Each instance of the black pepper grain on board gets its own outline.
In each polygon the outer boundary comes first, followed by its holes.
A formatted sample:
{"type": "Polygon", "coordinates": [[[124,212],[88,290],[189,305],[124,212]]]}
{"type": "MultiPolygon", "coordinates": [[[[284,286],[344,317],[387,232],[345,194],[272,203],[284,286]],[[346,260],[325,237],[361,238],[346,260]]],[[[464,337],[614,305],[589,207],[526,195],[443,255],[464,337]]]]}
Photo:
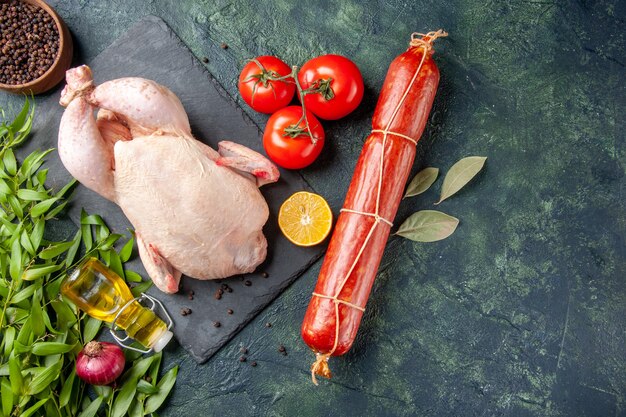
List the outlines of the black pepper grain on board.
{"type": "Polygon", "coordinates": [[[59,33],[56,24],[51,16],[44,10],[38,7],[15,0],[0,2],[0,83],[12,85],[25,84],[42,76],[51,66],[54,62],[59,49],[59,33]]]}

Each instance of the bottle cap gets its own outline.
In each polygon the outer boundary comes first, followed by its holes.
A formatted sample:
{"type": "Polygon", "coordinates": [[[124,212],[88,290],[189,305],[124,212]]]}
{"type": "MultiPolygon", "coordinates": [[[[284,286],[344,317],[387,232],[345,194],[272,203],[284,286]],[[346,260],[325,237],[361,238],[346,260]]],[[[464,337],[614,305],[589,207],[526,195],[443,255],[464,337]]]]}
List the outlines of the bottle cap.
{"type": "Polygon", "coordinates": [[[172,332],[168,330],[166,330],[159,338],[152,347],[152,348],[155,352],[159,352],[163,350],[163,349],[169,342],[173,336],[172,332]]]}

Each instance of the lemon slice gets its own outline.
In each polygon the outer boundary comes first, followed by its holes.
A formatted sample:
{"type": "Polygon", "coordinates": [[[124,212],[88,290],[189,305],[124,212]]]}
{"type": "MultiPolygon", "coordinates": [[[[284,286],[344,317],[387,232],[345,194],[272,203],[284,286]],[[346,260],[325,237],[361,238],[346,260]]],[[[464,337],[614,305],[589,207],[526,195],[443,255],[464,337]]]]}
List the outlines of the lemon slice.
{"type": "Polygon", "coordinates": [[[317,194],[301,191],[293,194],[283,203],[279,210],[278,221],[279,227],[287,239],[299,246],[312,246],[321,243],[328,235],[332,226],[332,212],[328,204],[324,198],[317,194]]]}

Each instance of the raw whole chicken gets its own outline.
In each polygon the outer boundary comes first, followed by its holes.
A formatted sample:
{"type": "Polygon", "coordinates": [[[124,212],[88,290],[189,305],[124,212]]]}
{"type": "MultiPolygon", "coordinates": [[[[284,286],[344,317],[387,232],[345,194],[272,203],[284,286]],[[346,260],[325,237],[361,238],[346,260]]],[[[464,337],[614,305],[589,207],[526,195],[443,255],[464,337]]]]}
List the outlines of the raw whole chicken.
{"type": "Polygon", "coordinates": [[[257,187],[279,180],[278,169],[263,156],[241,145],[226,141],[219,142],[217,151],[192,137],[187,115],[179,99],[168,89],[150,80],[139,78],[121,78],[94,86],[91,71],[86,65],[68,70],[66,74],[67,84],[62,93],[60,103],[66,107],[59,128],[58,149],[61,160],[69,172],[85,186],[119,205],[135,228],[139,253],[146,270],[158,288],[167,293],[177,292],[181,274],[200,279],[215,279],[252,271],[266,258],[267,242],[261,231],[269,216],[268,205],[257,187]]]}

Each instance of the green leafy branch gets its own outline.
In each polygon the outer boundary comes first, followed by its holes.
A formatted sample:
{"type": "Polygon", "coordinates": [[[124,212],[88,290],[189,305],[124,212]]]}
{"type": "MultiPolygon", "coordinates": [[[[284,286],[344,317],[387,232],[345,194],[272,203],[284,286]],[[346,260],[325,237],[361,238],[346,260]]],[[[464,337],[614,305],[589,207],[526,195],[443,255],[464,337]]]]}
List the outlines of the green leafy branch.
{"type": "MultiPolygon", "coordinates": [[[[395,234],[419,242],[432,242],[444,239],[453,234],[459,223],[459,219],[436,210],[421,210],[411,215],[404,221],[395,234]]],[[[455,194],[474,178],[485,164],[487,157],[471,156],[462,159],[453,165],[445,176],[443,183],[439,200],[434,204],[437,205],[455,194]]],[[[404,198],[415,196],[424,193],[436,180],[439,173],[439,168],[429,167],[417,173],[408,185],[404,198]]]]}

